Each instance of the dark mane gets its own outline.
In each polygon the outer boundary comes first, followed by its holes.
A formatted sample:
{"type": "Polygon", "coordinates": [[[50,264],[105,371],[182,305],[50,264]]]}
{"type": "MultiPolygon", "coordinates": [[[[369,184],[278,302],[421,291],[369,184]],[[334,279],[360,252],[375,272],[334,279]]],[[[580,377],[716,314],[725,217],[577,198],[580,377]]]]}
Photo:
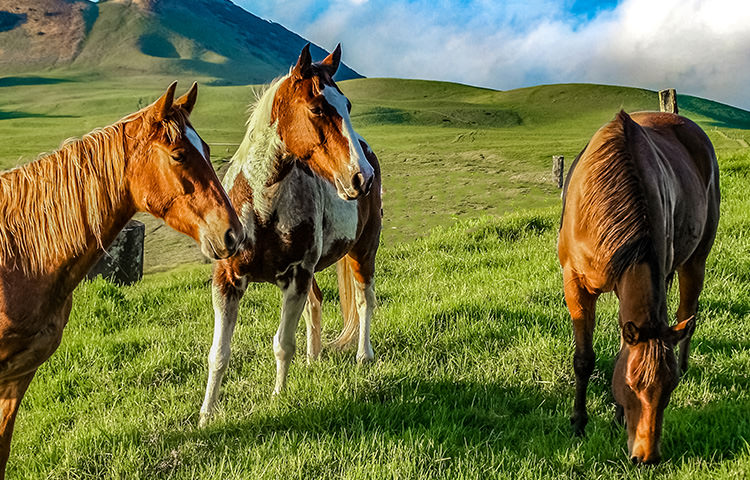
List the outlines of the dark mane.
{"type": "Polygon", "coordinates": [[[669,375],[678,375],[678,370],[674,355],[669,353],[674,349],[661,338],[652,338],[643,342],[643,346],[637,361],[629,363],[627,374],[627,381],[633,388],[642,389],[654,383],[656,376],[660,366],[664,366],[672,373],[669,375]]]}
{"type": "Polygon", "coordinates": [[[606,264],[609,274],[617,280],[629,266],[645,262],[655,267],[656,255],[651,234],[646,198],[638,168],[633,158],[629,145],[639,126],[622,110],[613,120],[596,134],[602,141],[601,146],[592,152],[584,152],[590,173],[585,181],[581,210],[583,214],[581,221],[590,226],[596,233],[596,245],[597,259],[606,264]]]}

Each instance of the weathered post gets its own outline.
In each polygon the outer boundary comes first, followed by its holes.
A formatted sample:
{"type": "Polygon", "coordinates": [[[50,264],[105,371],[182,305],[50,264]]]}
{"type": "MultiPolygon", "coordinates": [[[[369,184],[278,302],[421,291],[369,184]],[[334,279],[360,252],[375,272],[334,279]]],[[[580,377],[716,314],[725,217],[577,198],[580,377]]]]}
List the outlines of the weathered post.
{"type": "Polygon", "coordinates": [[[678,107],[677,103],[676,90],[672,88],[659,91],[659,107],[661,112],[665,112],[677,114],[678,112],[678,107]]]}
{"type": "Polygon", "coordinates": [[[99,262],[87,273],[87,279],[93,279],[100,275],[109,280],[120,285],[129,285],[141,280],[143,273],[143,260],[145,229],[145,224],[136,220],[131,220],[118,235],[99,262]]]}
{"type": "Polygon", "coordinates": [[[562,188],[564,181],[564,155],[553,155],[553,175],[557,183],[557,188],[562,188]]]}

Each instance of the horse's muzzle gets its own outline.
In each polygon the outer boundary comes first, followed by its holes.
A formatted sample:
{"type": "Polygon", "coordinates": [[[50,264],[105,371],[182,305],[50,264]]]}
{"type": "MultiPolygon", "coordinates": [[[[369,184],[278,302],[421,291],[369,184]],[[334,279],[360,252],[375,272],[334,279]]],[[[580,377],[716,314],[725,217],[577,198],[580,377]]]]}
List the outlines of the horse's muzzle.
{"type": "Polygon", "coordinates": [[[227,258],[235,254],[242,244],[244,240],[244,232],[240,229],[230,228],[222,234],[214,234],[207,232],[201,235],[201,239],[200,244],[202,253],[207,257],[216,260],[227,258]]]}
{"type": "Polygon", "coordinates": [[[351,177],[348,187],[340,178],[335,178],[335,184],[339,197],[345,200],[354,200],[369,193],[373,183],[374,176],[365,177],[364,173],[358,172],[351,177]]]}

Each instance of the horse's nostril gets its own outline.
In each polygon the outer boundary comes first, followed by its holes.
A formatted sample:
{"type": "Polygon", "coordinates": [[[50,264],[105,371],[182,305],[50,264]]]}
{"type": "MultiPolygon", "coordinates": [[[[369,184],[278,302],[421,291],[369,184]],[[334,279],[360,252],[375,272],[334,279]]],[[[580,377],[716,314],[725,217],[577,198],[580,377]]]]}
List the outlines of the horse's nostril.
{"type": "Polygon", "coordinates": [[[353,176],[352,181],[352,187],[358,192],[363,192],[365,181],[364,177],[362,173],[358,173],[353,176]]]}
{"type": "Polygon", "coordinates": [[[633,464],[636,465],[640,463],[640,458],[636,456],[632,456],[630,459],[633,464]]]}
{"type": "Polygon", "coordinates": [[[232,252],[235,250],[237,242],[237,236],[231,228],[226,231],[225,236],[225,244],[227,249],[232,252]]]}

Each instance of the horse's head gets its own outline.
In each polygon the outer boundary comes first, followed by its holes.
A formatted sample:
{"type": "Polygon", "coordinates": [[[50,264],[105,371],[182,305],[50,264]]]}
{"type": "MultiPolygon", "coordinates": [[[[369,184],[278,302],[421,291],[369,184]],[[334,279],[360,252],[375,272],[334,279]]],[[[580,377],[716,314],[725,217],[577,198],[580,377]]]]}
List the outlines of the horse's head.
{"type": "Polygon", "coordinates": [[[679,380],[679,373],[673,347],[695,328],[695,321],[692,317],[672,327],[665,326],[657,331],[636,326],[632,321],[627,321],[622,328],[622,345],[616,361],[612,383],[612,390],[616,401],[623,409],[628,436],[628,447],[631,460],[635,463],[644,463],[651,464],[660,462],[660,446],[664,411],[679,380]]]}
{"type": "Polygon", "coordinates": [[[289,152],[305,163],[315,172],[332,183],[342,199],[351,200],[368,193],[374,179],[374,170],[367,160],[360,144],[359,136],[353,129],[349,114],[352,105],[334,82],[333,77],[339,66],[341,55],[340,45],[325,59],[317,63],[312,63],[308,45],[303,48],[297,63],[291,70],[289,75],[280,85],[275,97],[272,109],[272,123],[276,123],[279,136],[289,152]]]}
{"type": "Polygon", "coordinates": [[[235,252],[242,240],[242,228],[237,216],[210,162],[209,148],[192,127],[189,118],[197,97],[197,84],[184,95],[174,101],[175,81],[156,102],[133,115],[125,127],[129,145],[129,160],[126,173],[129,191],[137,210],[144,211],[164,220],[172,228],[189,236],[199,243],[203,254],[213,259],[226,258],[235,252]]]}

